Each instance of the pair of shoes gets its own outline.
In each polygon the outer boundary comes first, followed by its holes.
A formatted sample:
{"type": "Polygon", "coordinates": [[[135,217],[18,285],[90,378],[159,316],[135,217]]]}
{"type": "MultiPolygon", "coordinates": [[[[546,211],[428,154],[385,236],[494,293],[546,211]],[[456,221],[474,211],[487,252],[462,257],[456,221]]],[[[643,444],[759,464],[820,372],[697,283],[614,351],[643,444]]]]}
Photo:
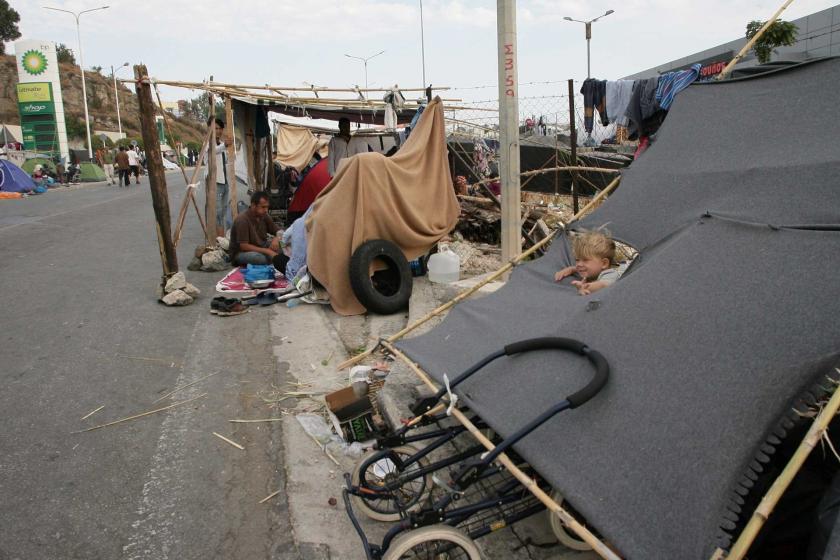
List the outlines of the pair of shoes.
{"type": "Polygon", "coordinates": [[[214,298],[211,302],[211,306],[210,313],[220,316],[229,316],[240,315],[251,310],[238,299],[234,298],[226,298],[222,296],[214,298]]]}

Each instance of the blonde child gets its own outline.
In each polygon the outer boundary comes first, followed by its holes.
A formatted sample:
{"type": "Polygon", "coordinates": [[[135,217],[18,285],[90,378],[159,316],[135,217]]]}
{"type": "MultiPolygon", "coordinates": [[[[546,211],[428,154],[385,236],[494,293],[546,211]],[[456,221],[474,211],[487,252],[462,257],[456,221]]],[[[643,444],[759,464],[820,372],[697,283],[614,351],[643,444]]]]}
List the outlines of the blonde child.
{"type": "Polygon", "coordinates": [[[575,280],[571,283],[576,287],[579,295],[589,295],[613,284],[621,276],[621,271],[615,261],[616,253],[616,243],[604,233],[597,231],[588,231],[576,236],[573,242],[573,248],[576,261],[575,265],[562,269],[555,274],[555,281],[558,282],[571,275],[577,274],[581,280],[575,280]]]}

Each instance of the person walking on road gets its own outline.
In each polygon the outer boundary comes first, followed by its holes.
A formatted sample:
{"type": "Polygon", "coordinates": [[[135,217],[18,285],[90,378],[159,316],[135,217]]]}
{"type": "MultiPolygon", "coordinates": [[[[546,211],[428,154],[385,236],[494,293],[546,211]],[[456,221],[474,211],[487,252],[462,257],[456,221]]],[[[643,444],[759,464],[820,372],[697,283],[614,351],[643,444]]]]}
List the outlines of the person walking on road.
{"type": "Polygon", "coordinates": [[[138,152],[134,149],[129,149],[127,152],[128,162],[129,160],[130,171],[135,177],[135,184],[140,184],[139,178],[140,172],[140,158],[138,152]]]}
{"type": "Polygon", "coordinates": [[[117,182],[114,176],[114,167],[115,157],[112,149],[103,149],[101,154],[100,161],[106,176],[109,185],[113,185],[117,182]]]}
{"type": "Polygon", "coordinates": [[[127,154],[125,146],[119,146],[119,152],[115,155],[115,160],[118,170],[119,175],[118,180],[118,185],[123,187],[123,180],[126,187],[130,186],[130,171],[131,173],[129,155],[127,154]]]}

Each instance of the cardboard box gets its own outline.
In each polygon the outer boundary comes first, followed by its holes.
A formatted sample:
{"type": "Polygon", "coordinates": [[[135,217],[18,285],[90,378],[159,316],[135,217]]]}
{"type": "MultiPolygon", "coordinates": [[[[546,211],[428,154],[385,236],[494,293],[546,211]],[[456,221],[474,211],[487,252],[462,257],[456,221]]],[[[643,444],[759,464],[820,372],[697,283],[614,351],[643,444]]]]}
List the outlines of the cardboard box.
{"type": "Polygon", "coordinates": [[[372,418],[373,408],[367,394],[359,397],[351,386],[326,395],[325,397],[329,412],[334,416],[341,434],[347,442],[368,440],[376,431],[372,418]]]}

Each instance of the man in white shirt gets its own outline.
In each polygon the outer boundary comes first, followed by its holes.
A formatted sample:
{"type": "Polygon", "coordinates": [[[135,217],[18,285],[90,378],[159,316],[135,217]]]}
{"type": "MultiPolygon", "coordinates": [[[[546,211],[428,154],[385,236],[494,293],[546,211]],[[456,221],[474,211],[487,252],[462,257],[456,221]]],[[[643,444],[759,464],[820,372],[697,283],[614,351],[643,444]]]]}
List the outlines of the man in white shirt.
{"type": "Polygon", "coordinates": [[[342,159],[370,151],[368,143],[366,139],[358,137],[351,137],[350,130],[350,122],[348,118],[342,117],[339,121],[339,134],[330,140],[328,150],[328,170],[331,177],[335,176],[337,170],[342,159]]]}
{"type": "Polygon", "coordinates": [[[136,184],[140,184],[139,177],[140,163],[140,159],[138,154],[135,148],[130,148],[127,152],[130,170],[130,174],[134,174],[136,184]]]}
{"type": "MultiPolygon", "coordinates": [[[[216,142],[215,151],[216,155],[215,159],[216,165],[216,231],[217,237],[223,237],[225,233],[226,228],[231,226],[232,221],[231,218],[232,214],[229,207],[229,186],[227,178],[227,147],[232,141],[229,135],[225,135],[225,122],[217,117],[214,122],[216,142]]],[[[208,126],[213,122],[212,118],[208,120],[208,126]]]]}

